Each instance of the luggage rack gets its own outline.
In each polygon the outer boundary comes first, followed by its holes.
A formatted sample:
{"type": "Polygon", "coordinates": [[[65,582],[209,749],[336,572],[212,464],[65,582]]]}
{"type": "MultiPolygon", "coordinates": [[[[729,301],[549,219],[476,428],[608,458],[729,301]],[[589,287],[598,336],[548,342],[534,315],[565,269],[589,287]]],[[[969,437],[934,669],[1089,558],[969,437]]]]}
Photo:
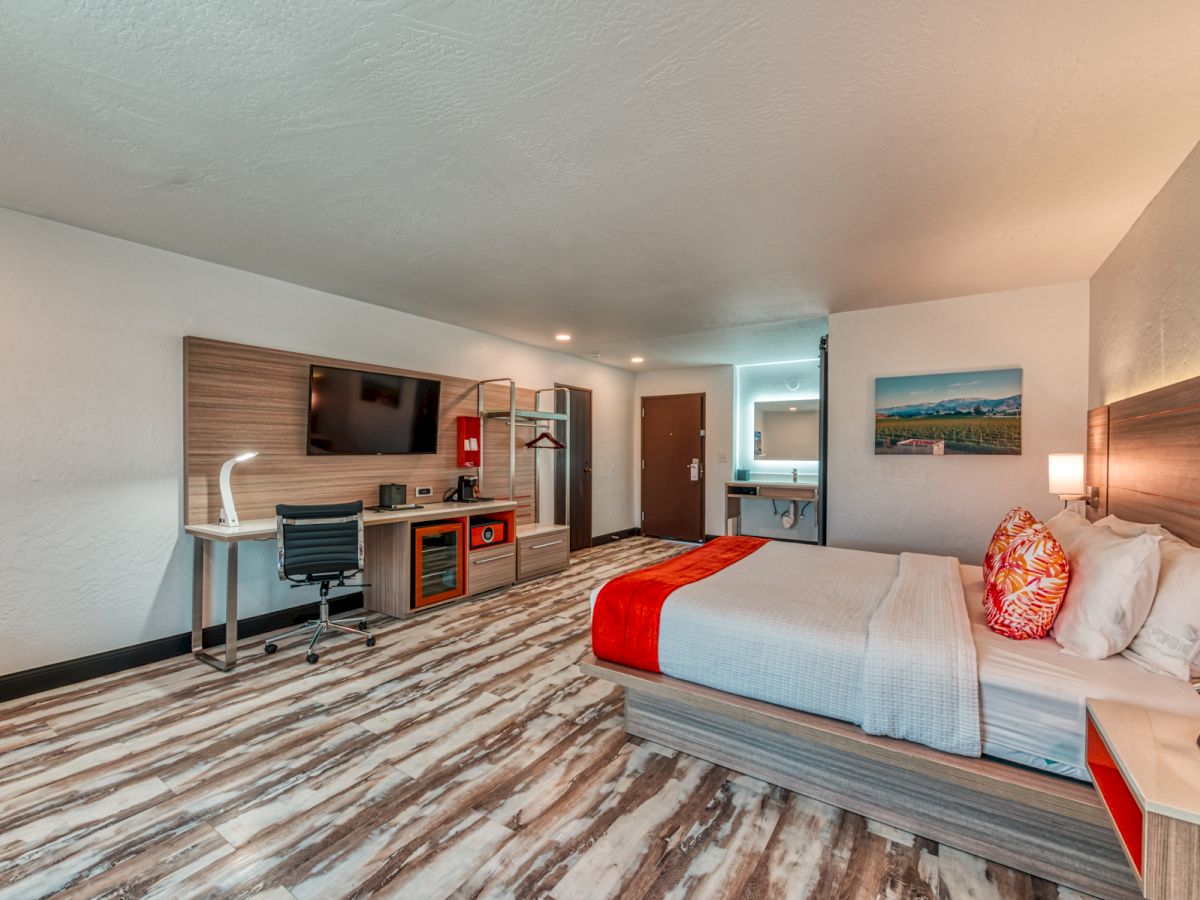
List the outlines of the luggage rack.
{"type": "MultiPolygon", "coordinates": [[[[564,438],[568,437],[570,417],[570,393],[568,388],[562,387],[541,388],[534,391],[534,409],[519,409],[517,405],[517,385],[513,378],[496,378],[477,382],[477,415],[482,419],[489,419],[503,422],[509,426],[509,448],[508,499],[514,499],[516,470],[516,428],[521,427],[543,428],[551,424],[563,423],[564,438]],[[485,408],[484,401],[485,386],[493,384],[507,384],[509,404],[503,408],[485,408]],[[564,410],[560,413],[536,408],[544,394],[562,393],[564,410]]],[[[570,441],[561,449],[564,475],[564,522],[554,524],[568,525],[570,521],[570,441]]],[[[535,446],[534,481],[533,514],[535,524],[540,522],[540,494],[541,468],[536,453],[542,450],[561,450],[550,446],[535,446]]],[[[483,482],[485,454],[483,432],[481,428],[478,474],[480,486],[483,482]]]]}

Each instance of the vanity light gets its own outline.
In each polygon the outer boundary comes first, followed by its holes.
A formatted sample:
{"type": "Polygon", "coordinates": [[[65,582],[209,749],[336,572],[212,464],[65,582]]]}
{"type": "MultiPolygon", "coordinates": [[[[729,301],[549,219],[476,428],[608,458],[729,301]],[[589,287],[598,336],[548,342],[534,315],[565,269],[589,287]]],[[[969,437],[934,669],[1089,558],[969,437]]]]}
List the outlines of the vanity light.
{"type": "Polygon", "coordinates": [[[634,356],[629,360],[635,364],[644,363],[644,358],[640,356],[634,356]]]}
{"type": "Polygon", "coordinates": [[[234,505],[230,481],[232,468],[238,463],[247,461],[257,456],[257,451],[248,451],[225,461],[220,471],[219,482],[222,501],[222,507],[217,524],[230,527],[237,527],[239,522],[234,505]]]}
{"type": "Polygon", "coordinates": [[[571,340],[572,336],[566,333],[559,333],[555,335],[555,339],[560,342],[567,342],[571,340]]]}

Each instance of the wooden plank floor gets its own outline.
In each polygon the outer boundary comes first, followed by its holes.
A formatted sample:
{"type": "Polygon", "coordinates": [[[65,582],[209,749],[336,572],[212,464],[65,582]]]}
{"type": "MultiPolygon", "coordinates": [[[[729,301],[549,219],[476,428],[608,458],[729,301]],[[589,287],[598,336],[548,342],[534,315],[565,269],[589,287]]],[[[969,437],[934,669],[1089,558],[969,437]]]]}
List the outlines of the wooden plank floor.
{"type": "Polygon", "coordinates": [[[329,641],[317,666],[306,665],[299,645],[265,657],[259,640],[245,642],[243,664],[224,675],[185,657],[0,705],[0,897],[197,897],[328,898],[354,896],[591,898],[596,897],[1033,898],[1078,897],[1072,892],[652,744],[625,740],[619,691],[580,674],[575,663],[589,649],[587,591],[606,577],[675,554],[676,545],[636,538],[576,555],[569,572],[404,622],[377,622],[378,646],[370,650],[354,639],[329,641]]]}

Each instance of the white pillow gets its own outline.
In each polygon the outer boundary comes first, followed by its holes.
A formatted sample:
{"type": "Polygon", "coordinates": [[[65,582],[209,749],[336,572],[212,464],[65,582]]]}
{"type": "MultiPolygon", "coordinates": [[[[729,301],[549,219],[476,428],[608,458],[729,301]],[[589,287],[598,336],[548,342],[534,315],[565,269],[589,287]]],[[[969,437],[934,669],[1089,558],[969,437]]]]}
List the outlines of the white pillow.
{"type": "Polygon", "coordinates": [[[1102,659],[1122,651],[1129,645],[1146,620],[1154,600],[1161,563],[1160,535],[1146,534],[1124,539],[1106,528],[1093,527],[1079,536],[1067,551],[1071,569],[1069,587],[1051,633],[1067,653],[1085,658],[1102,659]]]}
{"type": "Polygon", "coordinates": [[[1093,529],[1093,525],[1083,516],[1072,510],[1065,509],[1044,523],[1054,537],[1068,554],[1073,546],[1079,538],[1084,536],[1093,529]]]}
{"type": "Polygon", "coordinates": [[[1184,543],[1164,541],[1161,545],[1162,563],[1155,600],[1145,623],[1124,652],[1125,656],[1146,668],[1163,672],[1183,680],[1189,680],[1194,669],[1200,675],[1200,550],[1184,543]]]}
{"type": "Polygon", "coordinates": [[[1114,515],[1109,515],[1095,522],[1095,527],[1103,527],[1122,537],[1135,537],[1142,534],[1151,534],[1160,536],[1164,543],[1173,543],[1190,546],[1160,524],[1137,523],[1121,519],[1114,515]]]}
{"type": "Polygon", "coordinates": [[[1158,534],[1163,538],[1160,547],[1162,560],[1155,599],[1145,623],[1123,655],[1145,668],[1188,681],[1193,673],[1200,674],[1200,550],[1181,540],[1160,525],[1127,522],[1115,516],[1109,516],[1095,523],[1121,535],[1158,534]]]}

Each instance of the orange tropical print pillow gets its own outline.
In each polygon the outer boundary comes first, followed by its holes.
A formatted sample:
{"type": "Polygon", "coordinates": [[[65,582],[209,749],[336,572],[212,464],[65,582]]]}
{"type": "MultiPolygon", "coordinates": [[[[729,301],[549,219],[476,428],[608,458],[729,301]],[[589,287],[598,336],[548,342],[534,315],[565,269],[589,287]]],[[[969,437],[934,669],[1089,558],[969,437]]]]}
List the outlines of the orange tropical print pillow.
{"type": "Polygon", "coordinates": [[[983,566],[985,577],[990,579],[999,559],[1018,535],[1037,524],[1038,520],[1030,513],[1022,507],[1016,507],[1008,512],[994,533],[985,556],[983,566]]]}
{"type": "Polygon", "coordinates": [[[994,631],[1007,637],[1020,640],[1044,637],[1050,629],[1065,596],[1070,576],[1070,568],[1065,550],[1043,524],[1036,524],[1014,538],[996,563],[993,573],[987,580],[984,599],[984,609],[988,626],[994,631]]]}

